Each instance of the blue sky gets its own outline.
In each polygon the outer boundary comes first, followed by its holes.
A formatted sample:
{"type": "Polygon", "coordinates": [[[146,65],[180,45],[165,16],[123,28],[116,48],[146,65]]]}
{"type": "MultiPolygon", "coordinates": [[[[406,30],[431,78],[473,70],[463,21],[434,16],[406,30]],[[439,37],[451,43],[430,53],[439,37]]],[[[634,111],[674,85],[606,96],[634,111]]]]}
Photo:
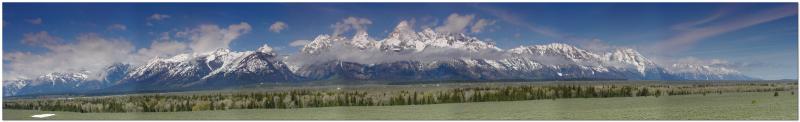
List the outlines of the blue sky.
{"type": "MultiPolygon", "coordinates": [[[[54,3],[50,4],[36,3],[3,3],[3,45],[5,72],[14,71],[13,66],[25,60],[11,60],[12,56],[21,56],[28,60],[59,55],[59,51],[80,49],[53,45],[72,45],[80,48],[80,37],[95,37],[124,43],[118,44],[131,52],[147,52],[140,49],[157,49],[151,45],[165,38],[164,33],[168,35],[168,39],[180,42],[205,37],[179,36],[180,34],[203,33],[202,25],[216,26],[210,30],[235,37],[227,46],[236,51],[253,50],[267,43],[283,54],[297,53],[299,47],[289,45],[298,40],[311,40],[318,35],[334,33],[333,25],[349,17],[363,18],[370,21],[365,28],[372,38],[384,38],[401,20],[413,21],[415,29],[443,26],[448,17],[454,14],[461,16],[474,16],[467,22],[474,23],[482,19],[491,23],[476,32],[468,29],[463,31],[469,35],[492,41],[499,47],[505,49],[526,45],[543,44],[558,42],[599,50],[616,47],[634,48],[658,62],[720,63],[738,70],[747,75],[767,79],[792,79],[797,77],[797,23],[797,3],[626,3],[622,4],[606,3],[177,3],[173,4],[157,3],[109,3],[99,4],[77,3],[54,3]],[[284,22],[287,26],[277,31],[270,31],[269,27],[277,22],[284,22]],[[246,24],[247,29],[239,28],[246,24]]],[[[17,74],[3,73],[7,76],[35,73],[40,71],[17,71],[17,74]]],[[[343,33],[349,37],[353,32],[343,33]]],[[[17,67],[38,65],[30,64],[17,67]]]]}

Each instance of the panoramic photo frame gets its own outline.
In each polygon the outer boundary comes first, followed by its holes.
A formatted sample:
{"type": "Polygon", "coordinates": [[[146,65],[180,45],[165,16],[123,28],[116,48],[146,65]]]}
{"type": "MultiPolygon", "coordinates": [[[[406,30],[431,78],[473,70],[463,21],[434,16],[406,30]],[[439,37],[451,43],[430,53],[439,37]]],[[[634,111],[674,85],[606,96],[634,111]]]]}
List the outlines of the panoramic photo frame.
{"type": "Polygon", "coordinates": [[[2,67],[2,120],[793,120],[798,121],[798,2],[746,3],[546,3],[523,2],[507,3],[313,3],[39,3],[3,2],[2,67]]]}

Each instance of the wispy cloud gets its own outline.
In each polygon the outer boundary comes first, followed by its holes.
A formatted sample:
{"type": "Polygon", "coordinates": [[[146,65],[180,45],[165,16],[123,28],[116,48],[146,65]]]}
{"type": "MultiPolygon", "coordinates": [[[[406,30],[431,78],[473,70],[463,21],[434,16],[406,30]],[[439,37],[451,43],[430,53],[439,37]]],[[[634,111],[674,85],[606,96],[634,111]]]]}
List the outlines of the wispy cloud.
{"type": "Polygon", "coordinates": [[[154,14],[153,14],[146,18],[147,22],[146,23],[147,26],[152,26],[159,21],[165,20],[169,18],[171,18],[171,16],[169,15],[156,13],[154,14]]]}
{"type": "Polygon", "coordinates": [[[43,22],[42,18],[33,18],[35,19],[31,19],[25,20],[28,22],[32,24],[37,25],[44,23],[43,22]]]}
{"type": "Polygon", "coordinates": [[[107,26],[107,30],[120,30],[122,31],[127,30],[127,26],[122,24],[114,24],[110,25],[108,28],[107,26]]]}
{"type": "Polygon", "coordinates": [[[487,27],[495,24],[496,22],[495,20],[481,19],[476,22],[475,23],[471,28],[471,32],[475,33],[479,33],[482,32],[483,29],[487,27]]]}
{"type": "Polygon", "coordinates": [[[289,45],[293,47],[302,47],[311,42],[312,41],[306,40],[295,40],[297,41],[292,41],[289,45]]]}
{"type": "Polygon", "coordinates": [[[172,17],[169,15],[156,13],[152,15],[147,18],[148,20],[152,20],[159,21],[164,20],[172,17]]]}
{"type": "Polygon", "coordinates": [[[268,29],[272,32],[279,33],[283,30],[288,28],[288,24],[285,23],[281,21],[278,21],[270,25],[268,29]]]}
{"type": "Polygon", "coordinates": [[[694,21],[690,21],[673,25],[672,27],[671,25],[671,29],[676,30],[685,30],[693,28],[699,25],[701,25],[718,20],[720,18],[727,15],[734,10],[735,7],[731,6],[724,6],[713,13],[713,14],[706,17],[702,19],[694,21]]]}
{"type": "Polygon", "coordinates": [[[522,27],[534,32],[547,36],[557,38],[566,38],[566,36],[565,35],[550,29],[539,26],[537,26],[525,20],[520,18],[516,15],[512,14],[512,13],[504,10],[492,7],[483,5],[476,5],[473,7],[475,7],[490,14],[499,18],[503,21],[511,24],[517,26],[522,27]]]}
{"type": "Polygon", "coordinates": [[[655,51],[663,53],[680,51],[688,49],[698,42],[708,38],[749,27],[756,25],[790,16],[797,15],[797,8],[793,5],[788,5],[765,10],[752,12],[752,14],[741,15],[724,20],[716,20],[720,16],[724,16],[724,12],[713,14],[700,21],[695,21],[687,22],[690,24],[682,23],[675,26],[683,26],[692,25],[685,28],[690,28],[685,30],[684,30],[673,36],[653,46],[655,51]],[[698,26],[702,24],[707,26],[693,27],[694,26],[698,26]]]}

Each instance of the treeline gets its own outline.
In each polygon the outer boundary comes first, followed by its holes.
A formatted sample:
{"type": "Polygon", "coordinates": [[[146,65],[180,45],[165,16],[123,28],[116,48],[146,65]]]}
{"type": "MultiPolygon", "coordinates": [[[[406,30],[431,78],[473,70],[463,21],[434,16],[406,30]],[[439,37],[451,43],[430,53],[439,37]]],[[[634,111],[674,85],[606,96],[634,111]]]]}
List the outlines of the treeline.
{"type": "Polygon", "coordinates": [[[532,100],[545,99],[623,97],[675,95],[754,91],[782,91],[796,88],[797,87],[769,86],[756,86],[752,85],[738,86],[719,86],[720,88],[713,86],[683,86],[677,87],[662,85],[641,86],[635,85],[616,85],[594,86],[568,85],[556,85],[552,86],[520,86],[452,88],[442,90],[420,91],[416,90],[376,91],[342,90],[295,90],[279,92],[260,92],[221,94],[167,95],[151,95],[117,96],[65,99],[33,100],[22,100],[8,101],[3,103],[4,109],[24,109],[54,111],[89,112],[165,112],[240,109],[273,109],[343,106],[376,106],[411,105],[474,102],[532,100]]]}

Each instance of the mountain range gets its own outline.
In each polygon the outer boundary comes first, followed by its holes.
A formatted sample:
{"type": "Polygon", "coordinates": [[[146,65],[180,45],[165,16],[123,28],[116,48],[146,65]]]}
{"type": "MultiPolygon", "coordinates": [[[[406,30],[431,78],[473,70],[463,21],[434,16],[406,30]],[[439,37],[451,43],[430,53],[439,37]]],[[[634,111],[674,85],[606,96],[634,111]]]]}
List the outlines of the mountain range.
{"type": "Polygon", "coordinates": [[[558,43],[523,46],[504,50],[491,43],[460,33],[437,32],[431,29],[424,29],[419,32],[414,31],[406,22],[402,22],[385,39],[377,40],[372,38],[365,32],[356,32],[354,36],[349,38],[338,35],[320,35],[301,49],[300,53],[288,56],[281,56],[275,53],[271,47],[265,45],[256,50],[239,52],[226,49],[220,49],[210,52],[181,54],[170,57],[154,58],[140,65],[118,64],[109,65],[102,73],[82,72],[57,72],[30,79],[3,81],[3,96],[70,93],[158,91],[222,88],[258,84],[289,83],[305,83],[315,81],[372,81],[389,83],[394,82],[457,80],[491,81],[513,79],[536,80],[735,80],[748,80],[753,78],[743,75],[735,70],[719,67],[691,64],[658,65],[634,49],[620,48],[605,52],[588,51],[571,45],[558,43]]]}

